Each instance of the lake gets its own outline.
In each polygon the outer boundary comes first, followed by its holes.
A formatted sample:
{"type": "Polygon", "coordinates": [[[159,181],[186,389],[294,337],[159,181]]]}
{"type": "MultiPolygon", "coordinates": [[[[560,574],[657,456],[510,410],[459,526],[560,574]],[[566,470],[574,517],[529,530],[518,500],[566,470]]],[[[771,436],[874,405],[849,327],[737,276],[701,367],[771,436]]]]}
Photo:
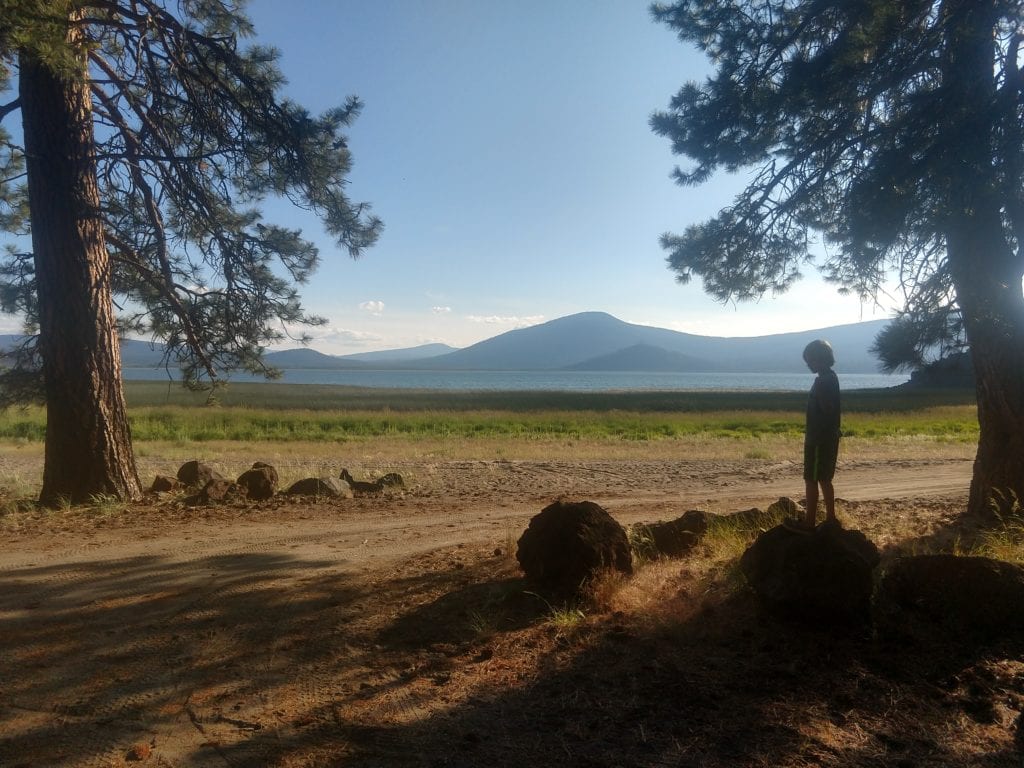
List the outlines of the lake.
{"type": "MultiPolygon", "coordinates": [[[[814,377],[812,373],[699,373],[560,371],[454,371],[293,369],[285,371],[279,382],[287,383],[386,388],[462,391],[647,391],[656,390],[689,391],[800,391],[809,389],[814,377]]],[[[908,381],[909,375],[839,373],[840,386],[844,389],[868,389],[893,387],[908,381]]],[[[129,380],[166,380],[169,374],[161,369],[125,368],[122,375],[129,380]]],[[[259,383],[265,379],[246,374],[235,374],[230,380],[259,383]]]]}

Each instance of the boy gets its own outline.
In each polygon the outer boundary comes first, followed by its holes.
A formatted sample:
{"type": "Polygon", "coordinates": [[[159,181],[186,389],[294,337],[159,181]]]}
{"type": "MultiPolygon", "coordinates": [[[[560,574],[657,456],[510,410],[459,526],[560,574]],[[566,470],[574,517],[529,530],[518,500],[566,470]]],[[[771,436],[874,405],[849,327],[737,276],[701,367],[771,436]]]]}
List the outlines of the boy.
{"type": "Polygon", "coordinates": [[[806,489],[806,510],[802,528],[813,531],[816,520],[819,486],[824,500],[826,512],[825,523],[836,523],[834,489],[832,481],[835,472],[840,435],[840,395],[838,379],[832,368],[835,362],[832,348],[828,341],[816,340],[807,345],[803,352],[803,358],[809,369],[817,375],[811,387],[807,409],[804,454],[804,477],[806,489]]]}

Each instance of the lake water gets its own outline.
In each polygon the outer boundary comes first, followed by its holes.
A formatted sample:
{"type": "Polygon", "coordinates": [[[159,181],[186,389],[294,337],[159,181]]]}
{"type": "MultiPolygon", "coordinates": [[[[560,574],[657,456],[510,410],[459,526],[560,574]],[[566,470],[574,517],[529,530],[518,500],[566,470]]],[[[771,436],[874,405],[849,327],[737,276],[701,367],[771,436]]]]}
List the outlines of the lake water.
{"type": "MultiPolygon", "coordinates": [[[[331,385],[358,387],[463,391],[640,391],[661,390],[684,391],[801,391],[809,389],[814,377],[812,373],[703,373],[532,371],[425,371],[403,370],[310,370],[287,370],[279,381],[286,383],[331,385]]],[[[906,382],[909,376],[901,375],[840,373],[840,387],[848,390],[892,387],[906,382]]],[[[166,380],[169,375],[162,369],[125,368],[123,374],[127,380],[166,380]]],[[[232,381],[261,382],[266,379],[245,374],[232,376],[232,381]]]]}

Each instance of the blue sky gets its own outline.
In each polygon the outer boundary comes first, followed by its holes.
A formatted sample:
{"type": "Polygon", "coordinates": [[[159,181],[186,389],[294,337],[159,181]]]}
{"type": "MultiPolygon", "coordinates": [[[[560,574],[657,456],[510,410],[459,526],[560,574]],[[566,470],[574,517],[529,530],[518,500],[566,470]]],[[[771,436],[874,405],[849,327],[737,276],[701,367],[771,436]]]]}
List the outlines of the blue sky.
{"type": "Polygon", "coordinates": [[[664,107],[685,80],[701,78],[709,66],[698,52],[679,42],[668,28],[651,22],[647,0],[251,0],[248,10],[260,42],[280,48],[286,95],[315,112],[342,104],[349,94],[359,95],[366,106],[348,134],[356,163],[348,192],[354,200],[370,202],[386,225],[380,241],[356,261],[337,248],[314,217],[278,202],[267,206],[266,219],[299,228],[319,246],[324,263],[310,284],[301,288],[307,307],[330,322],[313,330],[315,349],[340,354],[441,342],[460,347],[524,326],[583,311],[601,310],[627,321],[706,335],[745,336],[814,328],[886,317],[893,301],[880,308],[843,296],[810,274],[785,296],[725,307],[703,295],[699,281],[681,287],[666,266],[658,235],[709,217],[730,200],[742,180],[725,176],[697,189],[677,187],[668,176],[679,159],[648,127],[649,114],[664,107]]]}

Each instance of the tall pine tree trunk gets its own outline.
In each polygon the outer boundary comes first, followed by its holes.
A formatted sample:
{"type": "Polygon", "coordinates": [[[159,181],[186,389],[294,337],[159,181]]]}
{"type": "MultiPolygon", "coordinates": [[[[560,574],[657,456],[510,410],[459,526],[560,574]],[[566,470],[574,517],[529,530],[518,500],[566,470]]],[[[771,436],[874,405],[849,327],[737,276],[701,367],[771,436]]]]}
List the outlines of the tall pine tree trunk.
{"type": "MultiPolygon", "coordinates": [[[[82,502],[102,493],[126,500],[139,498],[141,490],[132,450],[121,380],[120,353],[111,296],[111,275],[100,216],[90,94],[83,70],[81,79],[54,71],[24,52],[20,59],[19,84],[25,143],[39,316],[39,344],[43,361],[47,416],[45,459],[41,502],[52,505],[64,500],[82,502]]],[[[69,45],[79,44],[73,26],[69,32],[69,45]]]]}
{"type": "Polygon", "coordinates": [[[942,7],[946,46],[943,52],[943,84],[948,96],[938,123],[943,133],[948,214],[947,253],[975,369],[980,433],[970,492],[969,512],[983,516],[994,510],[1007,511],[1016,498],[1024,505],[1024,294],[1021,287],[1024,274],[1019,242],[1014,248],[1007,235],[994,152],[996,134],[992,110],[995,94],[996,48],[992,33],[1000,15],[994,0],[945,0],[942,7]]]}
{"type": "Polygon", "coordinates": [[[1016,498],[1024,506],[1024,299],[1021,287],[1021,269],[1013,267],[1014,258],[1003,239],[997,210],[987,215],[964,216],[960,228],[949,236],[949,256],[954,265],[958,299],[963,313],[976,379],[979,428],[979,441],[970,491],[969,511],[979,516],[1008,511],[1016,498]],[[984,224],[977,219],[989,219],[986,237],[984,224]]]}

